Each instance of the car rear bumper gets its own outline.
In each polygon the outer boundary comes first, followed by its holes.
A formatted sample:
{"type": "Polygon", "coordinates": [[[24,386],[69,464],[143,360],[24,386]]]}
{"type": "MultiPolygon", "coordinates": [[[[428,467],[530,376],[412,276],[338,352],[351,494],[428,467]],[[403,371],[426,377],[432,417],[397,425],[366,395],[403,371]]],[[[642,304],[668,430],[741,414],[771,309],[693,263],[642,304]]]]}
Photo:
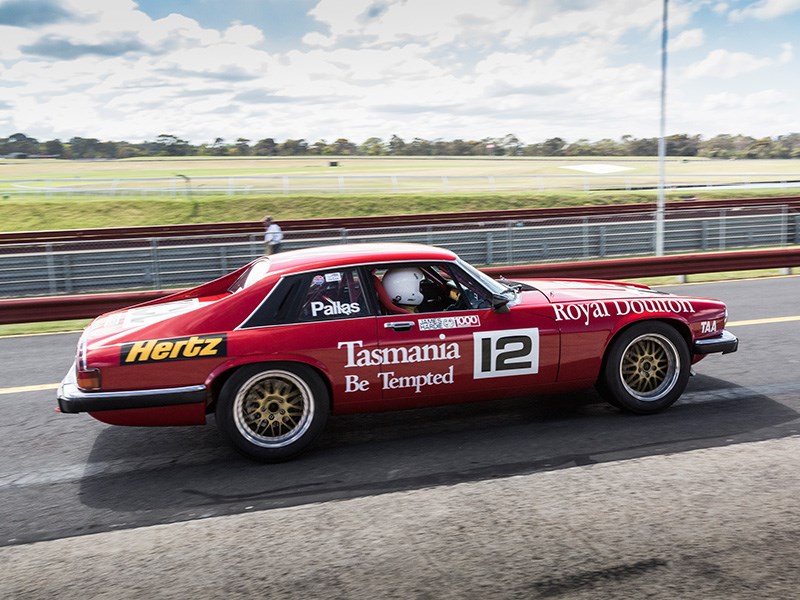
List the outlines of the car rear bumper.
{"type": "Polygon", "coordinates": [[[738,348],[738,338],[727,330],[723,330],[720,335],[712,338],[708,338],[695,341],[694,346],[694,353],[702,355],[714,353],[720,353],[724,354],[736,352],[738,348]]]}
{"type": "Polygon", "coordinates": [[[75,413],[164,407],[191,404],[204,403],[206,398],[206,385],[197,385],[172,388],[102,392],[84,391],[77,387],[74,364],[59,386],[57,395],[59,408],[62,413],[75,413]]]}

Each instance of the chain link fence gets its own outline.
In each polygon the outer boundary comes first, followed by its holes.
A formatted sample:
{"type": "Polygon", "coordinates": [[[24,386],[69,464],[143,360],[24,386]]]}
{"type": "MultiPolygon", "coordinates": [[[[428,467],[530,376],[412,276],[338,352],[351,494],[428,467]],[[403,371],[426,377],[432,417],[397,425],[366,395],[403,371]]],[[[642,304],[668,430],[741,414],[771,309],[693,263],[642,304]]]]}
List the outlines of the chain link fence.
{"type": "MultiPolygon", "coordinates": [[[[8,298],[149,289],[163,289],[192,286],[223,275],[262,255],[263,246],[261,234],[204,237],[154,238],[117,241],[72,242],[0,246],[0,296],[8,298]]],[[[652,255],[655,251],[655,223],[653,214],[635,214],[495,222],[364,229],[340,229],[293,231],[284,239],[283,250],[335,244],[374,242],[413,242],[449,248],[476,266],[490,266],[601,259],[652,255]]],[[[668,253],[684,253],[781,246],[800,244],[800,214],[786,207],[765,207],[694,211],[690,210],[670,211],[666,221],[664,250],[668,253]]]]}

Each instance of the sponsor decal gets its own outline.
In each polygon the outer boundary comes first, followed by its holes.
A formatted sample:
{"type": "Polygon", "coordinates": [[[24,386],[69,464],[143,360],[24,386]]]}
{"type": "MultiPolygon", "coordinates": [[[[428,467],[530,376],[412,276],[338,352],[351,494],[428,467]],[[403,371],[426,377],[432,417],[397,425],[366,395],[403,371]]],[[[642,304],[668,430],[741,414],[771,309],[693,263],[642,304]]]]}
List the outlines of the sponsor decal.
{"type": "Polygon", "coordinates": [[[198,336],[140,341],[122,344],[120,364],[125,365],[193,359],[227,356],[227,337],[225,333],[208,336],[198,336]]]}
{"type": "Polygon", "coordinates": [[[424,331],[448,329],[468,327],[480,327],[480,317],[477,315],[461,315],[459,316],[451,316],[435,318],[423,318],[418,321],[419,330],[424,331]]]}
{"type": "Polygon", "coordinates": [[[405,364],[436,361],[453,360],[460,358],[460,351],[458,343],[446,343],[404,346],[396,347],[385,347],[369,349],[363,349],[363,341],[355,341],[341,342],[337,345],[339,349],[345,348],[347,353],[347,361],[344,368],[376,366],[387,364],[405,364]]]}
{"type": "Polygon", "coordinates": [[[539,363],[539,332],[538,328],[520,329],[489,332],[473,333],[474,345],[474,354],[473,375],[475,379],[481,379],[532,374],[538,373],[539,363]]]}
{"type": "MultiPolygon", "coordinates": [[[[339,342],[338,349],[345,349],[347,358],[345,368],[366,367],[399,364],[410,364],[457,360],[461,356],[459,344],[454,342],[446,342],[431,344],[364,349],[362,340],[339,342]]],[[[454,367],[452,363],[444,372],[429,372],[410,375],[398,375],[393,371],[384,371],[377,373],[382,389],[413,389],[415,393],[421,393],[424,387],[436,385],[446,385],[454,383],[454,367]]],[[[370,381],[354,374],[345,376],[345,393],[363,392],[370,390],[370,381]]]]}
{"type": "Polygon", "coordinates": [[[320,315],[327,316],[333,316],[357,314],[361,312],[361,306],[357,303],[343,303],[339,301],[330,300],[326,298],[325,301],[315,301],[311,302],[311,308],[312,316],[316,317],[320,315]]]}
{"type": "Polygon", "coordinates": [[[614,316],[625,316],[629,314],[668,313],[695,313],[694,309],[689,301],[678,298],[658,298],[656,299],[617,300],[611,300],[596,302],[553,304],[556,321],[576,321],[588,326],[592,320],[614,316]]]}
{"type": "Polygon", "coordinates": [[[717,321],[701,321],[701,334],[711,333],[717,331],[717,321]]]}
{"type": "Polygon", "coordinates": [[[342,274],[339,272],[331,272],[333,273],[328,273],[324,275],[326,283],[327,282],[340,282],[342,279],[342,274]]]}
{"type": "Polygon", "coordinates": [[[316,286],[320,286],[324,284],[325,282],[325,278],[321,275],[315,275],[312,280],[312,284],[316,286]]]}

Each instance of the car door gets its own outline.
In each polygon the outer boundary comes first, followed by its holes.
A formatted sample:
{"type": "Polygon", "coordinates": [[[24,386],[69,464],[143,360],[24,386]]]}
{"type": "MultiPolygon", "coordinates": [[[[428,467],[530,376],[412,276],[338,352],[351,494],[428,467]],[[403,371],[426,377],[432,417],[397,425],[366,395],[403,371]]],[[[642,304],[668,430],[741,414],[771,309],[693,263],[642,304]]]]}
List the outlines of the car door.
{"type": "MultiPolygon", "coordinates": [[[[384,402],[389,403],[405,399],[416,405],[495,398],[515,393],[525,393],[555,381],[558,369],[559,335],[554,319],[537,310],[536,302],[529,300],[523,305],[517,298],[512,307],[493,308],[490,292],[454,264],[418,266],[429,278],[442,280],[462,298],[468,297],[468,301],[454,300],[448,307],[441,302],[432,302],[442,309],[429,312],[379,315],[377,325],[379,355],[381,362],[380,385],[384,402]]],[[[548,302],[541,295],[542,307],[548,302]]]]}

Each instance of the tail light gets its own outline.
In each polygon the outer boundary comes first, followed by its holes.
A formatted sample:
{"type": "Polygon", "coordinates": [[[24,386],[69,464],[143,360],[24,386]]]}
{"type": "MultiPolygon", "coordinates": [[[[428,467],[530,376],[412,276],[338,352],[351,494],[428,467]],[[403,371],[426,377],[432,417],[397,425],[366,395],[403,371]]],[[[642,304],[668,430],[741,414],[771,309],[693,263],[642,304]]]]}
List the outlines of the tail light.
{"type": "Polygon", "coordinates": [[[92,369],[85,369],[77,367],[76,382],[79,388],[83,390],[97,390],[101,389],[101,381],[100,370],[96,368],[92,369]]]}
{"type": "Polygon", "coordinates": [[[79,388],[85,390],[97,390],[101,389],[101,379],[100,370],[96,368],[88,368],[86,358],[86,342],[83,335],[78,345],[78,353],[76,363],[76,382],[79,388]]]}

